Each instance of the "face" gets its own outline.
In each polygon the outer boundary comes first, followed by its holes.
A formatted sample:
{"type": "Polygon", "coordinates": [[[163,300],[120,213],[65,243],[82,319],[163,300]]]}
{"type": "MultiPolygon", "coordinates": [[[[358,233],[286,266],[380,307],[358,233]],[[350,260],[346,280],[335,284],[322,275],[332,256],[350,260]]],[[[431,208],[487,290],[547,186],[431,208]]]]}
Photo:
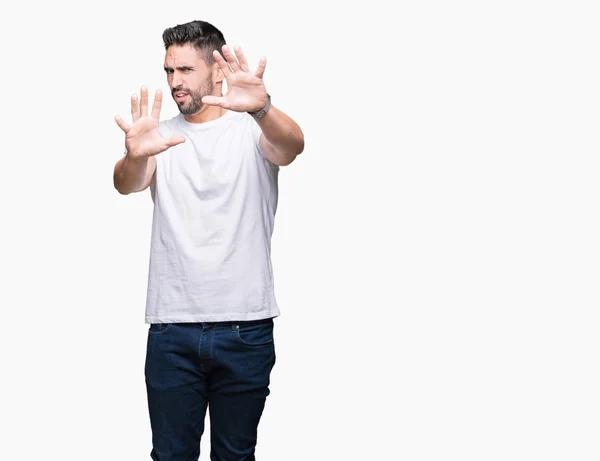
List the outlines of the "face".
{"type": "Polygon", "coordinates": [[[171,93],[181,113],[185,115],[194,115],[200,112],[204,105],[201,100],[203,96],[213,94],[215,84],[212,68],[208,66],[197,50],[190,45],[172,45],[167,49],[164,66],[171,93]]]}

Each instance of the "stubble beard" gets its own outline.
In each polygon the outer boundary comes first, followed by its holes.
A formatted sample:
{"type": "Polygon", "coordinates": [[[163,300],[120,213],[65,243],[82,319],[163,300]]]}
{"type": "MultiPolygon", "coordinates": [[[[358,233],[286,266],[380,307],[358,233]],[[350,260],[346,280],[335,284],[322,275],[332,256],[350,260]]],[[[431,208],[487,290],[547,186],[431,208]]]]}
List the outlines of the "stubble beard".
{"type": "Polygon", "coordinates": [[[200,87],[199,89],[194,91],[188,88],[180,87],[175,88],[171,91],[174,98],[175,93],[183,91],[189,95],[190,99],[180,103],[176,101],[180,112],[184,115],[194,115],[200,112],[205,105],[202,101],[203,96],[212,95],[214,85],[210,76],[200,87]]]}

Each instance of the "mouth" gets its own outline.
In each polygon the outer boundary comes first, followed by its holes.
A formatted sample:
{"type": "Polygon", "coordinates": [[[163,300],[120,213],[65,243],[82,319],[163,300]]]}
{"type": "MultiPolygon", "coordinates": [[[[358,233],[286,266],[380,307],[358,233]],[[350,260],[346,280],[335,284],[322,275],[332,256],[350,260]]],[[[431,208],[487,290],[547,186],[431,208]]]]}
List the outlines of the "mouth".
{"type": "Polygon", "coordinates": [[[188,97],[188,93],[184,92],[175,92],[173,95],[174,97],[177,102],[181,102],[183,101],[188,97]]]}

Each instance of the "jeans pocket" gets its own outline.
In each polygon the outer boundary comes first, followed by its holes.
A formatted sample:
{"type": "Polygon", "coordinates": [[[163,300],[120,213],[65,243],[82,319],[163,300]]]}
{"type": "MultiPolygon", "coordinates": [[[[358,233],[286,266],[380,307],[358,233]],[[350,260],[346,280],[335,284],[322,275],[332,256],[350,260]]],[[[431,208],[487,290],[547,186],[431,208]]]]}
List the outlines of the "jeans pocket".
{"type": "Polygon", "coordinates": [[[150,324],[150,326],[148,330],[149,334],[154,335],[163,334],[167,332],[170,328],[171,327],[171,323],[152,323],[154,324],[150,324]]]}
{"type": "Polygon", "coordinates": [[[268,345],[274,342],[274,333],[273,335],[274,326],[272,318],[263,321],[253,322],[240,322],[235,325],[235,330],[234,330],[237,341],[242,344],[248,346],[263,346],[268,345]]]}

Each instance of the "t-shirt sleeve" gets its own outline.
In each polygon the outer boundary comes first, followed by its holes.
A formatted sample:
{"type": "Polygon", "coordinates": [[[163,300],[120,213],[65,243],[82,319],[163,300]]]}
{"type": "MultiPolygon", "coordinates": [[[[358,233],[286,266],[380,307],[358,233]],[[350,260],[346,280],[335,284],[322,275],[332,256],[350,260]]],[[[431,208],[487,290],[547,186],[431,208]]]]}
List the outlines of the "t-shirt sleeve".
{"type": "Polygon", "coordinates": [[[249,117],[249,123],[251,128],[254,144],[259,153],[264,156],[264,152],[261,150],[259,141],[262,133],[262,131],[260,127],[256,121],[250,116],[249,117]]]}

